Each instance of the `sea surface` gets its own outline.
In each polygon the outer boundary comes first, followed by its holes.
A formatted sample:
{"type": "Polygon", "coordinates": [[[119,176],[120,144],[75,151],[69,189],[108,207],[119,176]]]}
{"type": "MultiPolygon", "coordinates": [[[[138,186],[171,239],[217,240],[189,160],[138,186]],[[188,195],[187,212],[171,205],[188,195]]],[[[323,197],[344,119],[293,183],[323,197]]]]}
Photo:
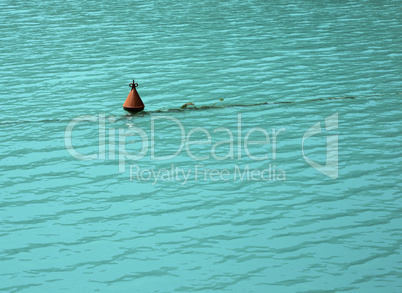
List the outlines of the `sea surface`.
{"type": "Polygon", "coordinates": [[[127,1],[58,1],[1,0],[0,8],[0,291],[9,292],[402,292],[402,36],[402,1],[331,1],[127,1]],[[122,109],[133,79],[138,83],[137,91],[146,105],[145,112],[130,114],[122,109]]]}

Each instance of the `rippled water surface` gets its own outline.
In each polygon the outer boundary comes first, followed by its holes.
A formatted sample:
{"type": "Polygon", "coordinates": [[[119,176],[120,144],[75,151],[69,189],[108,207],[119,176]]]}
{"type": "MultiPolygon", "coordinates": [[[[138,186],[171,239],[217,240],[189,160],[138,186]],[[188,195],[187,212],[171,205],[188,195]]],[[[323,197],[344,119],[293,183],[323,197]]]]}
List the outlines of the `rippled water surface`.
{"type": "Polygon", "coordinates": [[[7,292],[174,292],[402,292],[401,225],[402,187],[401,146],[402,26],[401,1],[197,1],[5,1],[0,2],[0,133],[0,222],[0,290],[7,292]],[[121,109],[133,77],[139,84],[138,91],[146,105],[145,112],[132,115],[121,109]],[[184,103],[194,103],[183,110],[178,110],[184,103]]]}

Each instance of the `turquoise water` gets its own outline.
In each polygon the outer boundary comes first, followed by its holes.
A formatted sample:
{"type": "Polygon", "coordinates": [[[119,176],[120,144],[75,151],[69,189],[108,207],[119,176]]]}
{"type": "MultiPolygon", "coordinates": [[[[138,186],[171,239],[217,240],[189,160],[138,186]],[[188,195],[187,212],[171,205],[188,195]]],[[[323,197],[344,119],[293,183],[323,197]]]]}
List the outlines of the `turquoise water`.
{"type": "Polygon", "coordinates": [[[1,179],[0,290],[7,292],[174,292],[400,292],[402,288],[401,146],[402,26],[401,1],[276,1],[177,1],[172,3],[165,1],[7,1],[0,2],[0,100],[0,163],[1,179]],[[121,108],[133,77],[139,84],[138,91],[146,106],[145,112],[132,116],[121,108]],[[194,103],[197,108],[177,111],[184,103],[194,103]]]}

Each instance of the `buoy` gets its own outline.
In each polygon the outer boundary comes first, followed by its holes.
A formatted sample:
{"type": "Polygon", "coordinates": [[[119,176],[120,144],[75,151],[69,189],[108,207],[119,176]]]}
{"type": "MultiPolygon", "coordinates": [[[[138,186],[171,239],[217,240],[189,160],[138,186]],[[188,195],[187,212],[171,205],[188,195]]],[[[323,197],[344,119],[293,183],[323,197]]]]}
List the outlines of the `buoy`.
{"type": "Polygon", "coordinates": [[[142,111],[145,107],[145,106],[140,97],[136,89],[138,85],[138,84],[134,82],[134,78],[133,82],[128,85],[132,88],[126,99],[123,105],[123,109],[130,112],[135,112],[142,111]]]}

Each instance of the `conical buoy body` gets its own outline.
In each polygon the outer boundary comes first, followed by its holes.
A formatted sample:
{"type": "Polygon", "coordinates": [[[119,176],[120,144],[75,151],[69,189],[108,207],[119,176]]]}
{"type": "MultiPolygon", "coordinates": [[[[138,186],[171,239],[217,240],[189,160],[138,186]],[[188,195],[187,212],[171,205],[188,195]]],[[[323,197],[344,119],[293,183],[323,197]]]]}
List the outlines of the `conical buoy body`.
{"type": "Polygon", "coordinates": [[[134,112],[141,111],[145,108],[145,106],[136,90],[135,86],[133,86],[132,89],[128,95],[123,105],[123,109],[125,110],[134,112]]]}

